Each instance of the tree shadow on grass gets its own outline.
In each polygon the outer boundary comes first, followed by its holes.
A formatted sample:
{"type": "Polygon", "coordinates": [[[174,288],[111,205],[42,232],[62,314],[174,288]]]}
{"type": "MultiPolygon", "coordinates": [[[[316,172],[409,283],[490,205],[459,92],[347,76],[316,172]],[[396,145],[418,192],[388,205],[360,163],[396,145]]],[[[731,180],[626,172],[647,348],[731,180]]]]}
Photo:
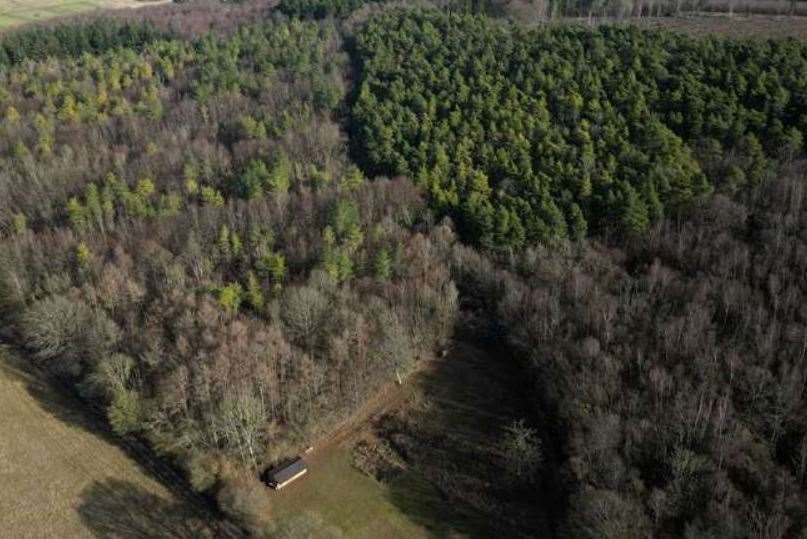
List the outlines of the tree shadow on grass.
{"type": "Polygon", "coordinates": [[[388,483],[391,501],[413,520],[438,537],[489,537],[499,535],[510,537],[552,537],[552,532],[548,504],[542,502],[546,487],[518,488],[507,480],[499,446],[505,426],[529,415],[528,403],[520,391],[523,380],[515,368],[476,347],[459,343],[454,350],[432,369],[422,372],[412,383],[417,384],[417,398],[407,406],[383,418],[376,426],[376,434],[387,440],[397,454],[407,463],[407,467],[388,483]]]}
{"type": "Polygon", "coordinates": [[[160,538],[183,539],[213,537],[206,527],[181,504],[173,503],[145,490],[130,482],[112,479],[92,483],[80,495],[80,505],[77,510],[82,521],[95,537],[101,538],[130,539],[145,539],[160,538]]]}
{"type": "MultiPolygon", "coordinates": [[[[170,464],[159,458],[140,440],[132,438],[120,438],[112,432],[102,409],[82,400],[75,395],[75,389],[49,375],[14,350],[0,346],[0,373],[23,384],[28,394],[32,396],[44,412],[64,423],[82,430],[122,450],[142,472],[157,479],[183,502],[185,512],[191,510],[208,521],[208,525],[218,530],[225,537],[240,537],[239,531],[221,518],[215,505],[208,499],[193,492],[184,476],[170,464]]],[[[136,494],[142,493],[142,498],[153,496],[136,486],[118,482],[121,484],[93,484],[99,492],[106,488],[113,495],[113,499],[120,499],[124,484],[136,494]]],[[[142,535],[101,535],[105,537],[145,537],[142,535]]],[[[180,503],[176,505],[175,512],[182,508],[180,503]]],[[[169,502],[162,501],[162,506],[169,502]]]]}
{"type": "Polygon", "coordinates": [[[473,515],[462,512],[449,500],[442,496],[430,482],[412,471],[408,471],[389,483],[389,500],[411,520],[427,530],[432,537],[491,537],[492,530],[482,515],[473,515]]]}

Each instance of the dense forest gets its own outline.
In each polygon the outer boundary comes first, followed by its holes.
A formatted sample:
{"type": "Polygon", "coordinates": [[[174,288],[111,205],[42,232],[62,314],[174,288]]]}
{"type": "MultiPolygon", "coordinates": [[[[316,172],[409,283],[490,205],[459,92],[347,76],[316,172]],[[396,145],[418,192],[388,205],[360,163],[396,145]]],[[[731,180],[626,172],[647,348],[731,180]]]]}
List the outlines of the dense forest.
{"type": "Polygon", "coordinates": [[[452,263],[463,295],[473,297],[490,339],[506,344],[533,375],[536,415],[547,429],[544,437],[557,436],[565,459],[561,471],[549,470],[545,480],[567,485],[568,509],[558,528],[563,537],[794,537],[805,530],[805,477],[807,451],[805,347],[807,343],[804,307],[805,245],[804,172],[768,182],[747,205],[719,194],[683,219],[666,219],[642,239],[613,248],[592,243],[563,250],[529,249],[500,269],[468,247],[455,248],[452,263]]]}
{"type": "Polygon", "coordinates": [[[183,4],[70,24],[25,29],[0,37],[0,340],[26,351],[30,360],[102,410],[116,434],[139,437],[186,472],[192,487],[218,498],[221,508],[253,534],[274,533],[257,478],[261,472],[329,433],[392,380],[404,376],[456,338],[495,348],[497,362],[520,373],[531,415],[503,432],[523,443],[511,453],[512,495],[553,502],[551,527],[560,537],[799,537],[807,528],[807,430],[805,400],[807,333],[803,142],[807,131],[807,46],[799,42],[697,38],[627,26],[520,25],[446,5],[443,9],[376,6],[350,18],[362,2],[282,1],[276,12],[265,2],[183,4]],[[517,452],[526,445],[541,446],[544,452],[517,452]]]}
{"type": "Polygon", "coordinates": [[[807,47],[794,41],[768,43],[697,40],[678,35],[604,26],[593,31],[575,27],[554,27],[525,30],[503,26],[484,18],[423,13],[403,16],[393,13],[373,19],[359,34],[357,47],[365,68],[354,113],[356,138],[366,167],[373,172],[407,175],[427,190],[436,209],[453,217],[466,239],[489,248],[523,247],[525,243],[549,243],[585,237],[587,231],[640,234],[666,214],[674,215],[719,187],[736,190],[758,185],[770,168],[769,159],[790,159],[800,152],[807,123],[807,47]]]}
{"type": "Polygon", "coordinates": [[[344,93],[339,35],[332,26],[293,22],[268,22],[243,26],[227,38],[203,37],[197,41],[159,40],[145,45],[141,53],[114,45],[104,53],[25,64],[3,72],[2,176],[0,202],[3,227],[0,292],[5,337],[24,345],[43,366],[70,381],[88,401],[105,403],[110,424],[118,434],[139,434],[187,468],[195,488],[223,490],[228,461],[251,470],[262,469],[335,424],[395,374],[405,375],[419,356],[429,354],[449,337],[457,307],[456,291],[439,247],[429,239],[429,213],[416,190],[405,179],[368,182],[346,156],[346,143],[332,116],[344,93]]]}

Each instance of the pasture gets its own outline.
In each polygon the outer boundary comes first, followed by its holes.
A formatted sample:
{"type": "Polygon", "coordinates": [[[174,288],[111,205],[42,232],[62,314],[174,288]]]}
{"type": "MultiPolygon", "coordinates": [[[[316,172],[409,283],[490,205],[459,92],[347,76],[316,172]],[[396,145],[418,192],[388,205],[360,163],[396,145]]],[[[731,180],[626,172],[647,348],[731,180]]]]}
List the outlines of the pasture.
{"type": "Polygon", "coordinates": [[[123,0],[0,0],[0,30],[8,28],[58,17],[63,17],[103,9],[134,8],[161,3],[161,1],[123,0]]]}

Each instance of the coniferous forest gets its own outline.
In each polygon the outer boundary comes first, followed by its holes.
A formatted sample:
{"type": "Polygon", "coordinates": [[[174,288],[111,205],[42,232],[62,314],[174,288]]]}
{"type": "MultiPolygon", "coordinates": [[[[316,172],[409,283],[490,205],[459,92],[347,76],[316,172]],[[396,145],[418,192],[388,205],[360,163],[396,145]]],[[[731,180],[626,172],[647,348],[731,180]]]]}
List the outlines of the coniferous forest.
{"type": "MultiPolygon", "coordinates": [[[[626,25],[519,24],[460,5],[411,7],[378,3],[283,0],[276,9],[265,2],[191,3],[28,28],[0,35],[0,341],[23,352],[37,371],[57,380],[102,414],[116,435],[142,439],[248,534],[273,537],[271,514],[260,513],[259,474],[328,434],[391,383],[461,338],[493,351],[491,368],[518,372],[530,415],[510,431],[543,448],[542,454],[508,454],[518,478],[496,495],[504,508],[513,497],[551,506],[549,527],[556,537],[800,537],[807,532],[807,220],[804,145],[807,128],[807,46],[801,41],[699,37],[626,25]]],[[[514,536],[535,536],[535,531],[488,508],[484,516],[514,536]]]]}

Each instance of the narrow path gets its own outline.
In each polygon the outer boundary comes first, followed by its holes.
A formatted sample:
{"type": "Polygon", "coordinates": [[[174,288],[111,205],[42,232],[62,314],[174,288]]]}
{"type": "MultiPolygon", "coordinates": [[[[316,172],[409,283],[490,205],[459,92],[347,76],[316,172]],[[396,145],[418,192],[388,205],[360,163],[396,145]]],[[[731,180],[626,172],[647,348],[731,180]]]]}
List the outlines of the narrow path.
{"type": "Polygon", "coordinates": [[[314,444],[309,460],[315,459],[329,449],[342,444],[358,436],[367,426],[372,424],[385,413],[402,405],[411,393],[412,386],[417,377],[432,370],[439,364],[440,360],[434,359],[425,359],[418,362],[415,368],[404,380],[403,385],[391,382],[382,387],[379,391],[339,426],[325,437],[314,444]]]}

